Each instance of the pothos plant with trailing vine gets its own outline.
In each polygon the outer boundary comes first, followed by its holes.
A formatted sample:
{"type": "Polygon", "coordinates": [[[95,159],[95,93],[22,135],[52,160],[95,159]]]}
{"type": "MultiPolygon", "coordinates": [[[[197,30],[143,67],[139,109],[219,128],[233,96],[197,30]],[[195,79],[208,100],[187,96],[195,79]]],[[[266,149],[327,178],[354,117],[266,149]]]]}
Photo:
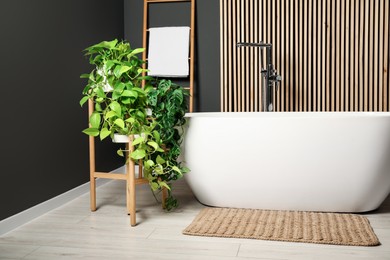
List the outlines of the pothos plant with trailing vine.
{"type": "MultiPolygon", "coordinates": [[[[148,100],[150,108],[152,111],[152,116],[155,120],[156,124],[155,129],[159,135],[160,146],[163,151],[159,150],[155,153],[151,155],[151,162],[146,162],[145,167],[148,179],[153,182],[159,180],[169,184],[169,183],[182,177],[184,173],[190,172],[188,168],[184,166],[177,160],[181,153],[181,143],[183,140],[183,127],[186,122],[184,116],[188,107],[187,97],[189,96],[188,92],[180,86],[171,82],[170,80],[160,80],[156,88],[148,91],[148,100]],[[156,165],[153,163],[155,160],[158,164],[156,165]],[[164,174],[159,174],[159,172],[164,172],[164,174]]],[[[168,197],[166,201],[167,208],[175,208],[177,205],[177,200],[172,196],[171,189],[168,189],[168,197]]]]}
{"type": "MultiPolygon", "coordinates": [[[[82,93],[83,97],[80,101],[81,106],[89,100],[93,101],[94,111],[89,117],[90,127],[82,131],[86,134],[95,137],[99,136],[102,140],[117,133],[129,136],[132,135],[136,136],[132,144],[135,148],[126,159],[136,161],[143,160],[145,175],[149,182],[151,189],[155,191],[165,188],[169,191],[165,206],[168,211],[177,206],[177,201],[173,196],[171,190],[171,181],[181,178],[183,174],[190,171],[176,160],[180,154],[180,143],[182,139],[182,133],[179,129],[185,122],[184,115],[187,108],[187,103],[185,99],[188,94],[183,88],[168,81],[163,80],[159,81],[151,77],[142,75],[146,71],[143,67],[144,62],[136,56],[145,50],[141,48],[131,49],[129,42],[114,40],[106,41],[88,47],[85,51],[85,55],[89,57],[89,63],[95,67],[90,73],[81,75],[82,78],[87,78],[88,82],[82,93]]],[[[119,149],[117,154],[124,156],[124,150],[119,149]]]]}

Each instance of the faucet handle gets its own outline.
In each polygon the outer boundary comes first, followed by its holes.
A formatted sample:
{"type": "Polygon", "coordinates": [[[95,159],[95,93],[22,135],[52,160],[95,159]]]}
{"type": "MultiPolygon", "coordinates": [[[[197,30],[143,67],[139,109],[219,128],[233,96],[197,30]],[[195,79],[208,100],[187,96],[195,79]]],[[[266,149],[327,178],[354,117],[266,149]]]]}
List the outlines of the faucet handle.
{"type": "Polygon", "coordinates": [[[276,71],[273,71],[273,74],[269,76],[269,79],[274,82],[280,82],[282,79],[281,75],[276,74],[276,71]]]}
{"type": "Polygon", "coordinates": [[[282,79],[281,75],[276,74],[276,72],[274,69],[273,73],[274,74],[270,76],[270,80],[275,84],[275,91],[277,92],[279,89],[279,85],[282,79]]]}

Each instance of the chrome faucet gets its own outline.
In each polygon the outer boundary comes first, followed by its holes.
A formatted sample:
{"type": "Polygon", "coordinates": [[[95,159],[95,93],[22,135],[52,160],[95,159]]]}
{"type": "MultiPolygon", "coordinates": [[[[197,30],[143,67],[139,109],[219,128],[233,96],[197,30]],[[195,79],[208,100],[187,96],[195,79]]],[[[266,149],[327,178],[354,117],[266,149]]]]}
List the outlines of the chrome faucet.
{"type": "Polygon", "coordinates": [[[263,74],[264,82],[262,92],[262,107],[264,112],[273,112],[273,93],[272,88],[276,85],[276,92],[278,89],[277,83],[281,82],[281,76],[277,74],[276,70],[274,69],[274,65],[271,63],[272,59],[272,44],[264,43],[262,42],[258,43],[254,43],[238,42],[236,47],[257,47],[266,49],[266,69],[261,70],[262,76],[263,74]]]}

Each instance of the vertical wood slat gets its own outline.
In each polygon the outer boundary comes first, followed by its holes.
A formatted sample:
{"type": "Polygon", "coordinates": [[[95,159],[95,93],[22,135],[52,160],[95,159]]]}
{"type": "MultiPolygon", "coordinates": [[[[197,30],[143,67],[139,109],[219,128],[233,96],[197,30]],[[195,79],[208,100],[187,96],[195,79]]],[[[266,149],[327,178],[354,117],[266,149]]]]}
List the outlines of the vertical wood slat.
{"type": "Polygon", "coordinates": [[[220,32],[221,36],[220,45],[221,65],[220,72],[221,88],[221,92],[220,103],[221,111],[228,111],[227,107],[228,101],[227,88],[229,87],[226,83],[228,82],[225,77],[226,73],[226,65],[227,63],[225,59],[227,50],[225,46],[226,38],[223,36],[227,34],[226,30],[228,26],[223,26],[227,24],[226,20],[224,20],[227,14],[226,15],[226,10],[223,10],[223,8],[226,8],[226,0],[223,0],[224,2],[220,4],[220,32]]]}
{"type": "Polygon", "coordinates": [[[307,75],[309,69],[308,66],[307,58],[308,54],[308,49],[307,45],[308,41],[307,32],[308,34],[308,18],[307,20],[308,13],[308,9],[307,7],[310,0],[308,1],[304,1],[303,6],[304,10],[303,11],[303,33],[304,31],[303,38],[303,72],[302,70],[303,76],[303,109],[306,113],[307,109],[307,94],[308,90],[307,75]]]}
{"type": "MultiPolygon", "coordinates": [[[[249,48],[245,50],[245,59],[246,63],[245,68],[246,72],[245,77],[245,94],[246,92],[245,99],[245,110],[243,111],[250,111],[250,105],[251,101],[250,96],[250,90],[253,83],[253,82],[251,78],[251,70],[252,66],[250,58],[251,57],[250,55],[252,50],[253,49],[249,48]]],[[[246,0],[245,5],[245,42],[251,42],[251,24],[249,23],[250,19],[250,10],[249,5],[250,1],[246,0]]]]}
{"type": "Polygon", "coordinates": [[[346,0],[342,1],[338,1],[341,2],[340,15],[340,36],[341,36],[339,49],[340,49],[340,79],[340,88],[339,111],[343,111],[345,106],[344,102],[345,98],[345,82],[344,80],[346,76],[345,73],[345,63],[344,61],[345,53],[345,4],[346,0]]]}
{"type": "Polygon", "coordinates": [[[331,91],[330,96],[331,100],[331,104],[330,111],[335,111],[335,96],[337,95],[333,94],[336,92],[337,85],[335,84],[337,79],[335,75],[336,68],[335,63],[336,65],[335,59],[336,61],[336,51],[335,51],[337,43],[336,40],[336,18],[335,11],[336,1],[333,0],[331,4],[331,10],[332,14],[331,15],[331,37],[332,41],[331,46],[331,55],[330,64],[332,64],[331,69],[331,74],[330,78],[331,84],[330,89],[331,91]]]}
{"type": "Polygon", "coordinates": [[[308,47],[307,62],[308,63],[307,70],[307,98],[307,110],[305,111],[311,111],[312,103],[312,97],[311,97],[313,86],[311,77],[313,68],[312,57],[312,50],[311,46],[312,38],[312,1],[309,0],[308,3],[308,11],[307,9],[308,14],[308,18],[307,22],[308,26],[308,35],[307,39],[308,43],[307,42],[308,47]]]}
{"type": "Polygon", "coordinates": [[[367,30],[364,30],[365,26],[365,2],[364,0],[360,0],[360,18],[359,23],[360,21],[359,38],[359,61],[360,65],[359,76],[360,74],[359,81],[359,111],[365,111],[366,109],[364,105],[364,94],[366,91],[364,78],[366,70],[365,71],[366,66],[364,66],[364,61],[366,57],[365,56],[367,53],[366,49],[363,44],[366,36],[367,30]]]}
{"type": "Polygon", "coordinates": [[[276,111],[283,111],[283,106],[282,108],[284,102],[282,102],[284,94],[283,95],[284,89],[284,83],[286,82],[287,76],[285,72],[285,68],[286,64],[285,61],[286,57],[285,50],[285,45],[287,44],[286,40],[285,19],[284,14],[285,16],[285,2],[287,1],[278,0],[277,5],[279,6],[280,12],[279,22],[280,24],[280,29],[277,33],[278,44],[275,55],[276,57],[279,61],[279,68],[275,68],[279,73],[284,75],[284,80],[278,84],[277,89],[278,87],[278,91],[274,91],[274,97],[275,95],[277,101],[276,103],[277,107],[276,111]]]}
{"type": "MultiPolygon", "coordinates": [[[[383,6],[383,1],[380,1],[380,6],[377,14],[378,18],[379,26],[378,24],[379,29],[378,38],[379,43],[379,47],[378,52],[379,52],[378,56],[379,60],[379,68],[383,68],[383,32],[384,34],[383,27],[383,17],[384,9],[383,11],[384,4],[383,6]]],[[[378,111],[383,111],[383,86],[379,83],[383,81],[383,69],[379,69],[378,86],[378,111]]],[[[377,5],[379,6],[379,2],[377,5]]]]}
{"type": "Polygon", "coordinates": [[[288,85],[288,91],[286,94],[286,98],[289,105],[288,107],[287,105],[286,111],[292,111],[293,109],[294,102],[293,101],[294,95],[292,87],[294,84],[294,76],[293,78],[294,72],[294,65],[293,67],[294,61],[294,40],[293,42],[294,36],[293,38],[294,32],[294,22],[293,17],[294,17],[293,13],[295,12],[294,9],[294,0],[290,0],[290,11],[289,15],[290,31],[290,36],[289,40],[290,44],[290,51],[289,55],[290,59],[289,61],[290,75],[290,81],[288,85]]]}
{"type": "MultiPolygon", "coordinates": [[[[238,77],[237,82],[237,108],[235,111],[241,112],[241,96],[242,92],[241,87],[241,77],[242,79],[241,67],[242,61],[241,63],[242,57],[242,48],[241,48],[236,51],[238,52],[237,59],[237,65],[238,69],[237,71],[238,77]]],[[[240,34],[241,28],[241,16],[242,18],[240,4],[237,4],[237,14],[236,16],[237,22],[236,26],[237,30],[236,35],[237,33],[237,41],[240,42],[244,40],[241,37],[241,32],[240,34]]]]}
{"type": "Polygon", "coordinates": [[[330,45],[331,39],[331,25],[330,20],[331,18],[330,1],[327,1],[326,10],[327,16],[326,21],[326,94],[324,98],[325,100],[326,98],[326,110],[324,111],[330,111],[330,96],[331,78],[330,61],[331,53],[330,49],[331,49],[330,45]]]}
{"type": "Polygon", "coordinates": [[[319,33],[317,30],[317,5],[316,1],[313,1],[312,6],[313,29],[312,48],[312,71],[313,77],[312,84],[313,96],[312,100],[313,102],[312,109],[309,109],[316,111],[317,109],[317,71],[316,67],[320,67],[317,62],[317,33],[319,33]]]}
{"type": "Polygon", "coordinates": [[[233,102],[233,110],[230,109],[229,111],[237,111],[237,105],[238,107],[237,100],[238,87],[237,84],[237,73],[233,73],[237,71],[237,51],[235,47],[234,48],[234,43],[237,42],[236,25],[236,3],[237,2],[233,1],[232,8],[232,21],[233,21],[232,25],[233,29],[232,28],[233,34],[233,60],[233,72],[232,70],[233,77],[233,83],[232,81],[233,89],[233,98],[232,96],[233,102]]]}
{"type": "MultiPolygon", "coordinates": [[[[300,76],[299,78],[300,73],[300,69],[299,56],[300,58],[299,49],[299,38],[297,34],[295,33],[295,49],[294,47],[295,54],[292,58],[296,61],[294,62],[295,72],[295,107],[294,105],[295,111],[299,111],[299,102],[298,102],[300,95],[299,97],[300,90],[299,92],[300,80],[300,76]]],[[[298,5],[298,1],[294,1],[295,13],[294,26],[295,32],[299,31],[299,20],[298,9],[299,11],[298,5]]]]}
{"type": "Polygon", "coordinates": [[[354,1],[355,9],[355,19],[354,26],[353,30],[351,29],[354,33],[355,44],[353,53],[354,59],[354,83],[353,87],[355,92],[352,98],[354,99],[354,106],[352,110],[355,111],[359,111],[359,105],[358,107],[359,101],[360,90],[359,79],[359,65],[360,59],[359,61],[360,51],[361,51],[359,47],[360,35],[359,29],[360,23],[360,19],[359,12],[360,14],[359,4],[359,0],[352,0],[354,1]]]}
{"type": "MultiPolygon", "coordinates": [[[[249,57],[251,57],[250,64],[250,102],[249,107],[250,105],[250,111],[253,112],[254,110],[254,69],[254,63],[253,65],[254,59],[253,57],[254,51],[252,47],[249,51],[249,57]]],[[[251,1],[249,2],[249,6],[248,8],[250,13],[249,14],[249,21],[253,21],[253,1],[251,1]]],[[[254,26],[255,25],[251,24],[250,31],[250,42],[254,42],[254,34],[255,34],[254,30],[254,26]]]]}
{"type": "MultiPolygon", "coordinates": [[[[271,10],[270,15],[272,12],[272,14],[268,20],[270,21],[270,27],[272,26],[271,30],[268,32],[269,38],[269,42],[273,42],[272,51],[272,62],[275,66],[276,69],[279,69],[279,60],[281,56],[282,55],[276,55],[279,45],[280,37],[277,37],[278,32],[280,32],[280,5],[276,4],[277,0],[272,0],[272,5],[270,5],[271,10]]],[[[272,100],[273,104],[277,111],[276,102],[276,96],[274,95],[272,100]]]]}
{"type": "Polygon", "coordinates": [[[353,111],[354,103],[354,98],[355,76],[354,72],[355,66],[354,54],[355,48],[355,44],[356,42],[354,29],[355,23],[355,17],[354,0],[351,0],[350,4],[350,8],[347,9],[350,10],[350,18],[349,33],[349,37],[350,45],[346,45],[351,47],[351,48],[349,56],[350,60],[349,71],[349,111],[353,111]]]}
{"type": "Polygon", "coordinates": [[[291,75],[292,77],[291,68],[291,58],[290,60],[291,52],[291,19],[290,21],[291,13],[290,14],[291,6],[291,1],[287,0],[286,3],[286,16],[285,14],[286,20],[286,46],[285,65],[286,63],[285,74],[286,76],[284,82],[285,82],[284,89],[284,95],[282,98],[282,111],[284,111],[288,110],[290,106],[289,101],[290,90],[289,88],[292,84],[291,75]]]}
{"type": "MultiPolygon", "coordinates": [[[[232,45],[231,47],[232,43],[231,41],[225,41],[228,43],[225,45],[227,48],[227,58],[226,56],[227,64],[227,74],[228,82],[231,82],[232,80],[232,51],[231,53],[232,45]]],[[[227,14],[225,18],[227,22],[231,20],[231,2],[232,1],[228,0],[227,9],[227,14]]],[[[232,107],[233,101],[231,97],[232,97],[232,88],[229,87],[228,90],[229,101],[228,104],[229,110],[232,110],[232,107]]],[[[229,39],[230,38],[231,38],[232,31],[232,27],[231,23],[228,23],[227,34],[229,39]]]]}
{"type": "Polygon", "coordinates": [[[383,88],[384,94],[383,92],[384,111],[388,111],[390,106],[389,103],[390,99],[388,96],[389,92],[390,93],[389,89],[390,81],[389,74],[390,76],[389,69],[389,64],[390,60],[389,53],[389,39],[390,35],[389,30],[389,1],[385,1],[384,8],[384,35],[383,33],[384,39],[384,55],[383,76],[383,88]]]}
{"type": "Polygon", "coordinates": [[[322,24],[321,28],[322,28],[321,44],[322,48],[321,49],[322,53],[321,62],[321,69],[322,67],[321,74],[321,86],[322,92],[321,101],[322,105],[320,111],[326,111],[326,88],[327,84],[326,83],[326,79],[330,77],[328,77],[329,68],[325,65],[329,65],[326,58],[328,52],[325,51],[329,49],[329,47],[326,47],[329,39],[326,36],[328,35],[328,31],[327,12],[327,8],[326,1],[322,0],[322,24]]]}
{"type": "Polygon", "coordinates": [[[374,1],[370,1],[369,22],[369,35],[370,39],[369,46],[369,52],[368,57],[369,55],[368,63],[369,61],[368,74],[368,103],[368,107],[369,111],[373,111],[373,96],[374,76],[374,46],[374,1]]]}
{"type": "Polygon", "coordinates": [[[235,47],[238,41],[257,42],[262,41],[273,44],[273,64],[282,78],[278,93],[274,93],[274,110],[279,111],[389,111],[390,107],[389,75],[388,71],[389,61],[389,0],[348,0],[344,1],[328,0],[299,1],[287,0],[220,0],[221,56],[221,71],[220,75],[221,85],[221,111],[262,111],[262,98],[261,89],[263,82],[260,71],[265,63],[265,52],[257,49],[235,47]]]}
{"type": "Polygon", "coordinates": [[[317,99],[317,105],[316,109],[313,110],[317,111],[321,111],[321,93],[322,95],[321,86],[321,69],[324,70],[324,69],[321,65],[321,42],[322,30],[321,32],[322,27],[321,20],[322,22],[321,11],[321,1],[319,1],[318,0],[316,12],[317,10],[317,18],[316,16],[317,24],[317,37],[316,42],[317,44],[315,48],[317,51],[317,73],[316,78],[317,76],[317,80],[315,83],[317,90],[317,95],[314,96],[315,99],[317,99]]]}
{"type": "MultiPolygon", "coordinates": [[[[258,67],[259,59],[259,53],[257,47],[254,51],[254,107],[253,111],[259,111],[258,106],[259,100],[258,95],[259,95],[258,91],[259,89],[258,87],[260,74],[259,76],[259,65],[258,67]]],[[[258,11],[259,5],[258,6],[258,1],[254,1],[254,19],[255,21],[259,21],[262,19],[259,17],[261,13],[261,10],[258,11]]],[[[259,28],[258,23],[254,23],[254,40],[255,42],[259,42],[259,28]]]]}
{"type": "MultiPolygon", "coordinates": [[[[245,111],[245,100],[246,84],[245,71],[247,67],[245,67],[245,54],[246,52],[244,48],[241,48],[241,58],[242,56],[241,63],[241,107],[241,111],[245,111]]],[[[240,30],[241,32],[241,36],[242,42],[245,42],[246,41],[245,34],[245,26],[246,28],[245,19],[245,4],[243,4],[241,7],[241,26],[240,30]]],[[[239,1],[239,3],[245,3],[243,1],[239,1]]]]}
{"type": "Polygon", "coordinates": [[[373,36],[373,47],[374,51],[373,58],[373,65],[374,63],[373,70],[374,86],[375,87],[371,88],[373,91],[373,100],[372,109],[370,110],[377,111],[378,99],[377,94],[378,96],[378,43],[378,17],[379,13],[378,6],[378,1],[375,1],[373,9],[373,14],[374,18],[372,30],[373,36]]]}
{"type": "Polygon", "coordinates": [[[349,13],[349,0],[346,0],[344,8],[345,12],[344,29],[344,46],[345,51],[344,62],[344,105],[344,111],[349,111],[349,100],[350,90],[349,85],[350,81],[349,60],[349,52],[351,47],[347,47],[352,45],[349,44],[349,24],[350,20],[349,13]]]}
{"type": "MultiPolygon", "coordinates": [[[[303,74],[304,68],[303,51],[304,53],[303,46],[304,34],[300,33],[302,34],[298,34],[299,40],[299,110],[297,111],[303,111],[303,105],[304,101],[303,96],[304,87],[303,74]]],[[[303,32],[303,23],[304,25],[303,18],[304,11],[303,7],[304,3],[300,1],[299,6],[299,32],[303,32]]]]}
{"type": "Polygon", "coordinates": [[[336,38],[335,44],[336,54],[335,59],[336,63],[335,72],[335,88],[336,93],[335,106],[335,111],[340,111],[339,104],[340,106],[340,48],[341,50],[340,41],[340,18],[341,14],[340,9],[340,1],[336,0],[336,10],[335,8],[336,15],[336,23],[335,21],[336,30],[335,35],[336,33],[335,40],[336,38]]]}

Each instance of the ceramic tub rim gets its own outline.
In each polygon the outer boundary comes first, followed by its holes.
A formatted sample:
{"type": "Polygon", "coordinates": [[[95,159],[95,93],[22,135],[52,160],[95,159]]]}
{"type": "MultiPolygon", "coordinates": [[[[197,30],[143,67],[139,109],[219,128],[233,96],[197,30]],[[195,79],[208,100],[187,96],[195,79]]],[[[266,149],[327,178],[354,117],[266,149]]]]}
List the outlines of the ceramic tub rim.
{"type": "Polygon", "coordinates": [[[208,117],[212,117],[219,118],[217,117],[226,118],[237,118],[244,117],[242,118],[259,117],[264,118],[273,117],[271,118],[286,117],[309,118],[318,116],[323,117],[329,116],[330,117],[349,117],[353,116],[366,117],[366,116],[373,117],[390,117],[390,112],[384,112],[362,111],[340,112],[333,111],[329,112],[325,112],[319,111],[321,112],[193,112],[185,114],[185,118],[208,117]]]}

